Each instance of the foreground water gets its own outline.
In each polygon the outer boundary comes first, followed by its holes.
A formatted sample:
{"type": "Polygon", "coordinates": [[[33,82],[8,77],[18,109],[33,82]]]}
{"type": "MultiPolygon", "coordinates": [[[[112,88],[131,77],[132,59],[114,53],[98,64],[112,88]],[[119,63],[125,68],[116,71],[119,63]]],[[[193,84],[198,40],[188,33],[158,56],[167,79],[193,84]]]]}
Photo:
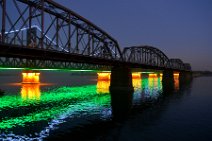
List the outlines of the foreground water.
{"type": "Polygon", "coordinates": [[[175,91],[168,93],[163,93],[161,77],[153,76],[133,79],[134,93],[133,93],[131,109],[128,115],[124,118],[114,119],[111,103],[111,96],[109,90],[109,81],[103,80],[98,80],[96,74],[75,74],[59,72],[41,72],[41,84],[20,84],[21,76],[20,72],[4,72],[0,72],[0,89],[4,90],[4,94],[0,95],[0,140],[59,140],[69,138],[66,140],[118,140],[122,141],[133,140],[142,140],[146,141],[153,140],[212,140],[212,100],[211,85],[212,77],[206,77],[194,78],[192,82],[182,87],[179,86],[179,81],[175,79],[175,91]]]}

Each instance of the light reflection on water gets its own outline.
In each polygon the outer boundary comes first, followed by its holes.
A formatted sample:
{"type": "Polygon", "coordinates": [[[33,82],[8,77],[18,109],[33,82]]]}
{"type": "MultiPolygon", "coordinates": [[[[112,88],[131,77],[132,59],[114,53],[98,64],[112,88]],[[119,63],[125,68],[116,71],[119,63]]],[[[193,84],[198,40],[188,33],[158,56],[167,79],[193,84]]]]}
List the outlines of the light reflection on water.
{"type": "Polygon", "coordinates": [[[179,90],[179,73],[174,73],[174,88],[176,91],[179,90]]]}
{"type": "Polygon", "coordinates": [[[22,99],[26,100],[27,99],[33,99],[31,100],[35,99],[36,100],[40,100],[41,93],[40,92],[40,84],[22,84],[21,93],[21,95],[22,99]]]}
{"type": "Polygon", "coordinates": [[[155,74],[153,76],[152,74],[147,77],[133,79],[135,93],[134,91],[133,100],[134,105],[138,105],[142,104],[141,101],[144,102],[148,102],[153,101],[158,98],[162,91],[162,78],[159,76],[155,74]],[[136,84],[138,85],[135,85],[136,84]]]}
{"type": "MultiPolygon", "coordinates": [[[[15,86],[20,85],[21,89],[19,94],[13,95],[7,95],[7,93],[2,97],[0,97],[1,104],[0,105],[0,129],[1,133],[0,138],[8,138],[37,139],[41,139],[49,136],[50,131],[55,130],[60,127],[60,124],[67,122],[71,119],[76,120],[82,117],[89,120],[89,116],[95,115],[95,117],[104,120],[111,120],[112,114],[110,103],[111,102],[109,90],[110,80],[105,79],[106,78],[103,74],[104,79],[97,79],[97,85],[86,85],[77,87],[63,86],[53,88],[47,91],[42,91],[41,88],[43,85],[42,83],[34,84],[21,84],[19,83],[15,86]],[[26,130],[31,127],[34,129],[30,131],[26,130]]],[[[155,76],[150,76],[146,78],[139,77],[139,75],[135,75],[132,80],[134,89],[135,91],[133,97],[133,104],[138,105],[142,103],[153,99],[157,99],[159,95],[162,90],[161,77],[155,76]]]]}
{"type": "Polygon", "coordinates": [[[110,80],[98,80],[97,83],[97,92],[98,94],[102,94],[109,93],[110,80]]]}

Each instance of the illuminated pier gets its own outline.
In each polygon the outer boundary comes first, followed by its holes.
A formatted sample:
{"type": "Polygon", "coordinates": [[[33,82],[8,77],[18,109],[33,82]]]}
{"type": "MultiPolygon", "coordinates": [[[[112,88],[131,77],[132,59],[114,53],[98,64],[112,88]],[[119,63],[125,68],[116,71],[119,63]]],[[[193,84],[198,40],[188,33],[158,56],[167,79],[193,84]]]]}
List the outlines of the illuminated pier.
{"type": "Polygon", "coordinates": [[[98,81],[110,81],[110,79],[111,73],[107,73],[103,72],[101,73],[97,73],[98,77],[98,81]]]}
{"type": "Polygon", "coordinates": [[[40,83],[40,73],[36,71],[29,71],[27,70],[26,72],[26,70],[22,72],[22,83],[25,84],[40,83]]]}

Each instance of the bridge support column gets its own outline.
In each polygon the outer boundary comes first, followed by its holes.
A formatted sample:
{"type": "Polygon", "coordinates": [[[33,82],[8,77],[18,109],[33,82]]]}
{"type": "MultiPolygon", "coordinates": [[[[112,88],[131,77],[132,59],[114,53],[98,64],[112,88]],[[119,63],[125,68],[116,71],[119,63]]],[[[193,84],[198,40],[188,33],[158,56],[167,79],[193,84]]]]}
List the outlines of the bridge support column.
{"type": "Polygon", "coordinates": [[[34,71],[30,70],[23,70],[22,75],[22,83],[27,84],[27,83],[30,84],[40,83],[40,73],[41,72],[37,71],[32,70],[34,71]]]}
{"type": "Polygon", "coordinates": [[[132,103],[132,97],[134,90],[132,84],[132,76],[131,71],[129,68],[121,66],[122,67],[118,66],[119,67],[113,67],[111,73],[110,91],[111,97],[111,102],[113,117],[115,119],[119,119],[119,120],[127,116],[130,111],[132,103]]]}
{"type": "Polygon", "coordinates": [[[171,70],[164,70],[163,73],[162,83],[163,87],[163,92],[166,93],[172,92],[174,89],[174,77],[173,73],[175,73],[171,70]]]}
{"type": "Polygon", "coordinates": [[[179,78],[180,88],[183,88],[186,84],[190,83],[190,82],[192,79],[192,72],[188,72],[182,71],[179,73],[179,78]]]}

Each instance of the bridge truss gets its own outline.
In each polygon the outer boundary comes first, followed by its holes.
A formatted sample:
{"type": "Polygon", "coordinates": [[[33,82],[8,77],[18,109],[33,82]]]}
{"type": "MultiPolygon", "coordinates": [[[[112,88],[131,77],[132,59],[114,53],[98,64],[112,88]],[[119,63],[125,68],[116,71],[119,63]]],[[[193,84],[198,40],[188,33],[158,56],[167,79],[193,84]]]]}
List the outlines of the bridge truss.
{"type": "Polygon", "coordinates": [[[190,64],[186,63],[183,63],[183,61],[179,59],[170,59],[160,50],[154,47],[145,45],[143,46],[136,46],[128,47],[124,48],[123,53],[123,57],[126,62],[137,63],[141,64],[146,65],[163,68],[170,69],[183,70],[187,70],[187,71],[191,70],[190,64]]]}
{"type": "Polygon", "coordinates": [[[46,51],[47,56],[49,51],[53,51],[66,53],[84,56],[90,56],[96,58],[111,60],[122,60],[121,52],[117,41],[104,31],[86,19],[77,14],[69,9],[66,8],[61,5],[50,0],[0,0],[1,12],[1,25],[0,44],[11,45],[10,49],[1,51],[1,54],[8,54],[10,57],[16,53],[11,54],[12,47],[18,47],[24,51],[25,48],[37,49],[46,51]]]}
{"type": "Polygon", "coordinates": [[[170,64],[171,68],[182,70],[191,70],[191,68],[190,64],[186,63],[182,63],[184,62],[180,59],[169,59],[170,64]]]}
{"type": "Polygon", "coordinates": [[[163,67],[165,67],[169,61],[168,57],[161,51],[158,49],[154,47],[150,46],[132,46],[134,47],[130,47],[124,48],[123,52],[123,56],[126,61],[129,62],[134,62],[144,64],[156,66],[163,67]]]}
{"type": "Polygon", "coordinates": [[[151,46],[136,46],[124,48],[123,53],[120,49],[118,42],[112,37],[104,31],[86,19],[77,14],[71,10],[51,0],[0,0],[0,26],[1,30],[0,37],[0,67],[42,68],[73,69],[92,69],[107,70],[111,68],[112,66],[122,64],[133,66],[132,63],[142,68],[144,66],[148,68],[161,69],[191,70],[190,65],[184,63],[179,59],[169,59],[163,52],[156,48],[151,46]]]}
{"type": "Polygon", "coordinates": [[[0,66],[7,69],[8,68],[14,68],[31,69],[35,69],[40,70],[38,69],[45,70],[72,70],[72,71],[76,70],[80,71],[84,70],[97,71],[110,71],[112,67],[104,65],[92,64],[79,63],[67,61],[59,61],[47,60],[43,60],[27,59],[23,58],[5,57],[0,57],[0,66]]]}

